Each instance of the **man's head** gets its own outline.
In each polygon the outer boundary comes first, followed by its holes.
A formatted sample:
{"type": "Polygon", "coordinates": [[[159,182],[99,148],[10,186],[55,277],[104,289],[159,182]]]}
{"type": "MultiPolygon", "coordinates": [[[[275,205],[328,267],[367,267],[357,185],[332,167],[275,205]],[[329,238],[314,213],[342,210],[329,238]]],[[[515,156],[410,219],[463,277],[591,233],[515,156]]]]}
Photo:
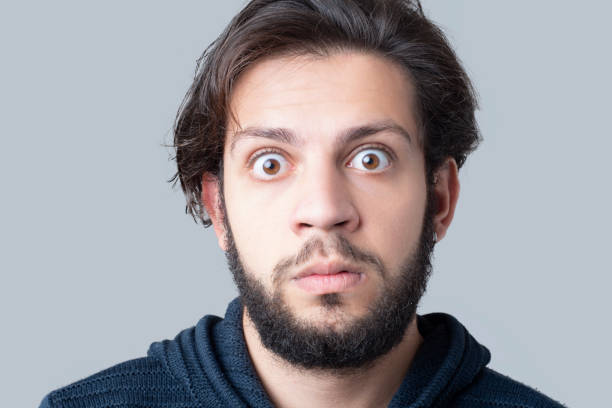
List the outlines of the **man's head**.
{"type": "Polygon", "coordinates": [[[207,224],[211,222],[226,253],[250,319],[255,324],[263,344],[289,362],[305,367],[334,368],[356,367],[373,361],[400,341],[413,316],[429,275],[434,236],[443,237],[452,219],[459,188],[456,170],[479,139],[474,119],[475,102],[470,83],[440,31],[423,17],[419,6],[407,1],[313,1],[251,1],[206,54],[196,79],[177,118],[175,137],[180,182],[188,197],[188,210],[207,224]]]}

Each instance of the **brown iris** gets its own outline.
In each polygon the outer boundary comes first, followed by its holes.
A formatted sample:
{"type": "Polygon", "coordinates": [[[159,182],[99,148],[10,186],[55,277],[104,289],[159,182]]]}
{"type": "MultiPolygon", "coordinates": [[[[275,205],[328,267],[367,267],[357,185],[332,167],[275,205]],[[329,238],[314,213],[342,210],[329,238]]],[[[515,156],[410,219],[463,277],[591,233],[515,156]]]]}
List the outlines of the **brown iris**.
{"type": "Polygon", "coordinates": [[[380,162],[380,160],[377,155],[373,154],[365,154],[362,159],[362,163],[364,167],[370,170],[374,170],[375,169],[379,166],[380,162]]]}
{"type": "Polygon", "coordinates": [[[268,159],[264,162],[263,167],[263,169],[266,174],[270,175],[274,175],[278,173],[280,169],[280,164],[278,160],[274,159],[268,159]]]}

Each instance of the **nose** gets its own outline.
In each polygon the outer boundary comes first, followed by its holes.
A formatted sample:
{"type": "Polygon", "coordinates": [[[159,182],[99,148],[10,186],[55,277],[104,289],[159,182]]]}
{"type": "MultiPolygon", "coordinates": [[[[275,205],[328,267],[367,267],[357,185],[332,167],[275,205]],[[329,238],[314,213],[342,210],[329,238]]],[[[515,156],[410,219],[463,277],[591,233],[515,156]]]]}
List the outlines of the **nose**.
{"type": "Polygon", "coordinates": [[[360,218],[348,185],[348,181],[342,173],[335,167],[318,171],[305,171],[297,181],[298,199],[291,215],[291,227],[294,233],[298,235],[310,234],[316,230],[327,232],[337,231],[347,233],[354,232],[360,224],[360,218]]]}

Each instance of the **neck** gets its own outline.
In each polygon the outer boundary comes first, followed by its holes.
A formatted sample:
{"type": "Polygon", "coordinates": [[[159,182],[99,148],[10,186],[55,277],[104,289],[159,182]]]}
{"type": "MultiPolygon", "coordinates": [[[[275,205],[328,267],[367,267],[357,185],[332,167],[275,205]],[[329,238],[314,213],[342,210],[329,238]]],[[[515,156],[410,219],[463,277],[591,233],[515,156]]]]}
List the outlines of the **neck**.
{"type": "Polygon", "coordinates": [[[268,395],[275,406],[280,408],[291,407],[307,407],[311,408],[344,406],[357,407],[386,407],[399,388],[423,339],[418,331],[415,317],[411,321],[401,342],[390,351],[366,368],[344,372],[319,370],[310,370],[292,366],[264,347],[257,331],[245,308],[243,315],[243,329],[248,351],[256,371],[268,395]]]}

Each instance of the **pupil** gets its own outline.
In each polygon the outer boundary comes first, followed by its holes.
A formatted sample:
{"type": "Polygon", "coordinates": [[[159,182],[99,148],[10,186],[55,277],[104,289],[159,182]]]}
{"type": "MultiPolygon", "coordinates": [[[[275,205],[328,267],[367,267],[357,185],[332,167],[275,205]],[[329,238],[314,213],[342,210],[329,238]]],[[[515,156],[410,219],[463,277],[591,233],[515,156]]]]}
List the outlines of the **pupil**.
{"type": "Polygon", "coordinates": [[[277,160],[271,159],[269,159],[264,162],[264,171],[268,174],[273,174],[277,173],[278,169],[278,164],[277,160]]]}
{"type": "Polygon", "coordinates": [[[378,165],[378,157],[374,155],[369,154],[365,156],[364,157],[362,161],[362,162],[365,167],[369,169],[376,168],[378,165]]]}

